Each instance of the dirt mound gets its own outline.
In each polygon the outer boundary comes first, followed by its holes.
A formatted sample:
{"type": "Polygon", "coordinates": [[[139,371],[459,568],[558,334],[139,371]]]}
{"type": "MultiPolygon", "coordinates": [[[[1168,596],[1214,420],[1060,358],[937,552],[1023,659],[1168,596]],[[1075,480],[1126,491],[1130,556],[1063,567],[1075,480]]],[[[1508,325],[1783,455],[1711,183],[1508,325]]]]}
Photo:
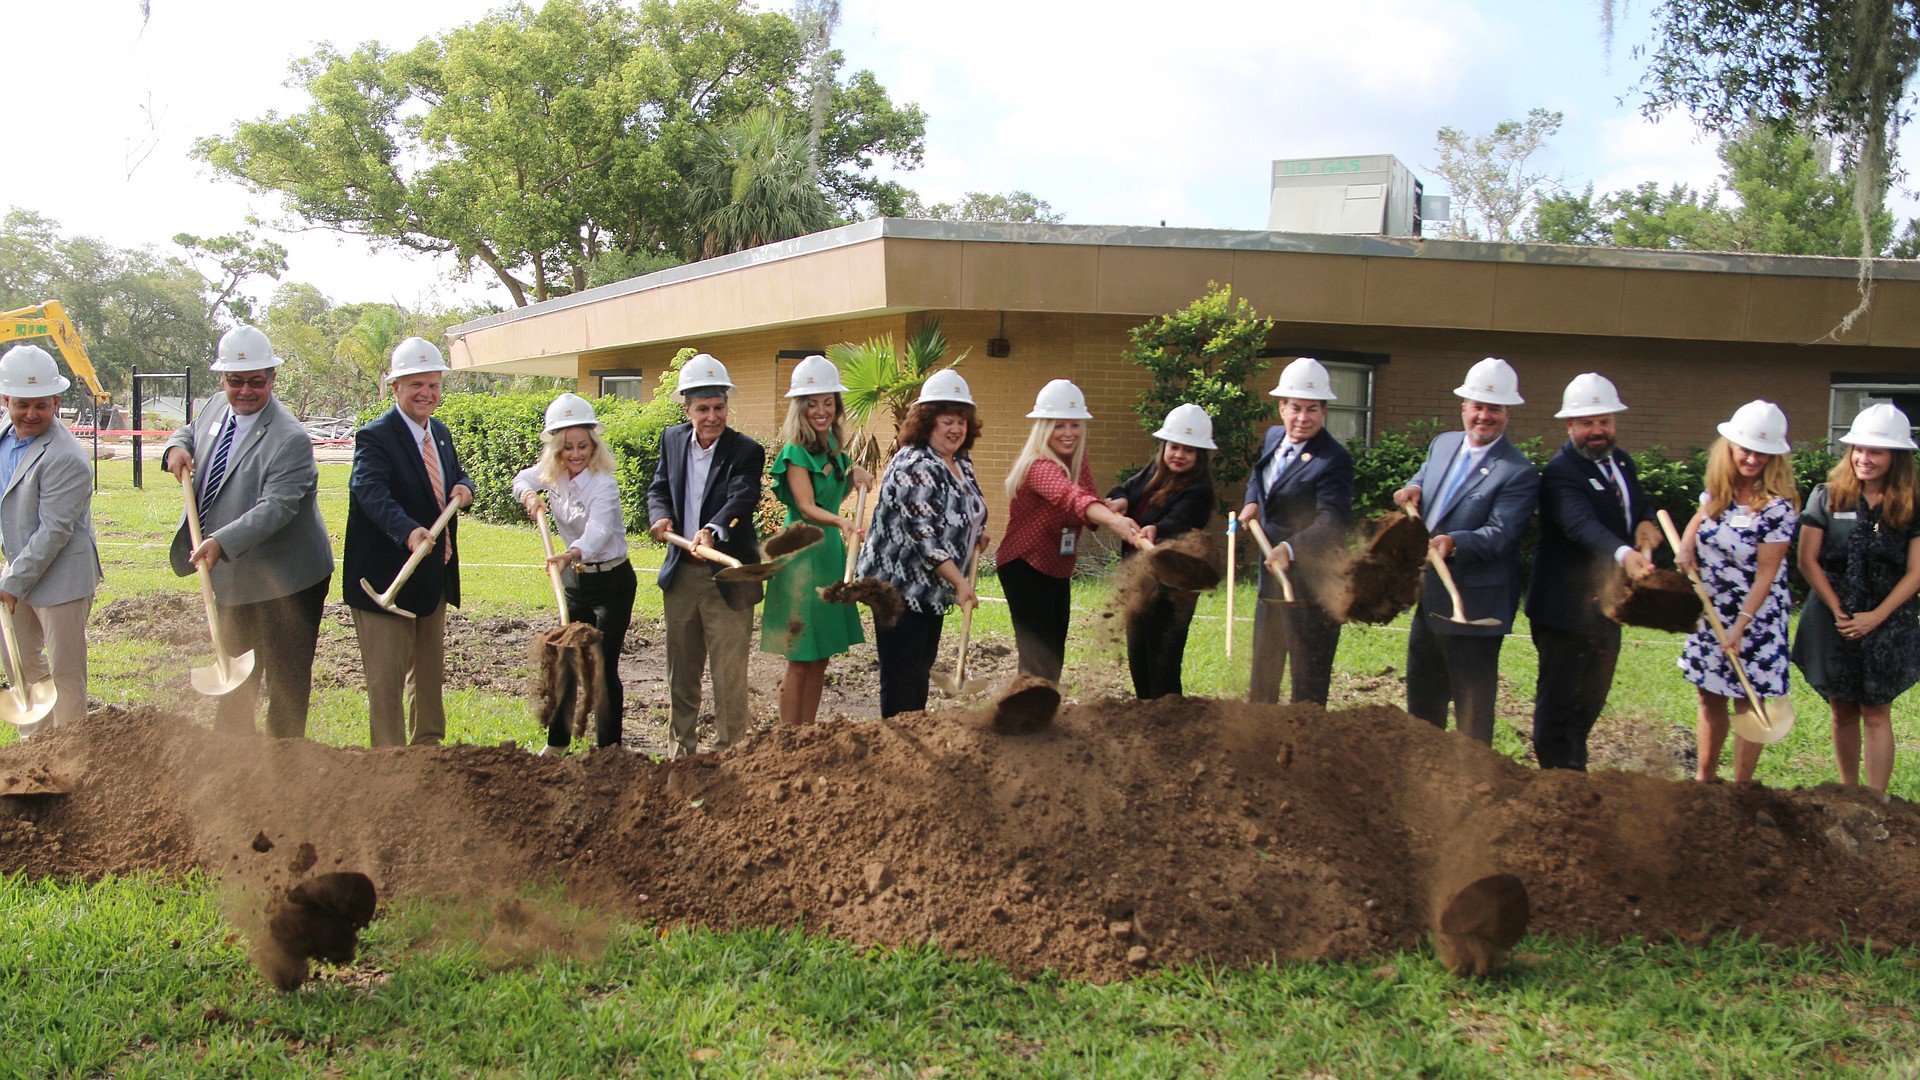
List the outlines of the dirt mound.
{"type": "Polygon", "coordinates": [[[43,876],[207,867],[234,892],[229,914],[258,942],[286,896],[315,873],[360,872],[385,900],[412,895],[497,896],[522,882],[558,880],[576,902],[623,915],[717,926],[794,926],[878,946],[933,939],[952,951],[1100,979],[1203,958],[1232,965],[1282,958],[1349,957],[1419,942],[1448,900],[1486,876],[1509,873],[1525,886],[1534,930],[1616,939],[1738,929],[1779,943],[1870,938],[1907,945],[1920,940],[1920,817],[1912,804],[1832,785],[1804,792],[1678,782],[1627,773],[1536,772],[1387,707],[1343,711],[1171,698],[1065,706],[1047,729],[1012,737],[993,732],[984,708],[769,730],[721,754],[659,764],[626,752],[539,759],[513,747],[350,749],[215,734],[167,715],[96,712],[86,722],[0,750],[0,769],[46,768],[74,781],[72,796],[0,802],[0,871],[43,876]]]}

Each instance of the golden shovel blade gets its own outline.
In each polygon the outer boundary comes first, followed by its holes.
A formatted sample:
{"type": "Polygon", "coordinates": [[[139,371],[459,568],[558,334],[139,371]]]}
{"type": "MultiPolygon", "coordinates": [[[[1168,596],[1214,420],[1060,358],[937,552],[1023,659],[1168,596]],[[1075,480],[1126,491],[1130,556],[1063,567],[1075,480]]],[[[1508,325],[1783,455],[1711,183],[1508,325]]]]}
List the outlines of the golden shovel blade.
{"type": "Polygon", "coordinates": [[[1761,699],[1766,716],[1765,720],[1750,707],[1732,711],[1730,725],[1736,734],[1749,742],[1769,744],[1783,740],[1792,730],[1796,720],[1795,712],[1788,698],[1784,697],[1761,699]]]}
{"type": "Polygon", "coordinates": [[[196,691],[206,696],[219,697],[231,692],[239,687],[252,673],[255,663],[255,655],[252,649],[226,660],[224,672],[219,663],[202,667],[193,668],[190,672],[190,682],[196,691]]]}
{"type": "Polygon", "coordinates": [[[24,687],[14,687],[0,694],[0,717],[17,726],[31,725],[45,719],[54,708],[57,692],[53,679],[49,676],[24,687]]]}

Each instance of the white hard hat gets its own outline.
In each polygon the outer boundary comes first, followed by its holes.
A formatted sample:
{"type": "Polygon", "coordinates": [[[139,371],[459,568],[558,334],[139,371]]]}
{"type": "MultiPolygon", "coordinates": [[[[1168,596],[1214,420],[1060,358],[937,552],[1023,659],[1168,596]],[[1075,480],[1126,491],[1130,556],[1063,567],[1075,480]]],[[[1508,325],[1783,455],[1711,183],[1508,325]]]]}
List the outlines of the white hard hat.
{"type": "Polygon", "coordinates": [[[1524,405],[1524,399],[1519,395],[1517,374],[1504,359],[1487,357],[1470,368],[1465,380],[1453,393],[1466,400],[1505,406],[1524,405]]]}
{"type": "Polygon", "coordinates": [[[1092,418],[1092,414],[1086,409],[1084,396],[1078,387],[1067,379],[1055,379],[1044,385],[1036,396],[1034,408],[1026,416],[1030,419],[1070,419],[1087,420],[1092,418]]]}
{"type": "Polygon", "coordinates": [[[804,358],[797,364],[792,373],[787,399],[829,393],[845,393],[848,389],[842,384],[837,368],[824,356],[815,354],[804,358]]]}
{"type": "Polygon", "coordinates": [[[1881,403],[1868,407],[1856,416],[1848,432],[1838,440],[1846,445],[1905,450],[1919,449],[1912,436],[1912,426],[1908,416],[1891,403],[1881,403]]]}
{"type": "Polygon", "coordinates": [[[1337,400],[1326,368],[1313,357],[1299,357],[1285,367],[1275,388],[1269,392],[1269,396],[1324,401],[1337,400]]]}
{"type": "Polygon", "coordinates": [[[209,369],[218,372],[240,372],[270,369],[281,365],[283,360],[273,354],[268,338],[264,333],[253,326],[242,324],[231,329],[222,336],[218,344],[216,357],[209,369]]]}
{"type": "Polygon", "coordinates": [[[679,371],[676,392],[683,397],[691,390],[709,387],[718,387],[730,391],[735,388],[724,365],[709,354],[700,353],[686,361],[679,371]]]}
{"type": "Polygon", "coordinates": [[[563,393],[546,408],[544,434],[572,427],[586,426],[598,428],[599,423],[591,403],[575,393],[563,393]]]}
{"type": "Polygon", "coordinates": [[[1563,395],[1563,407],[1554,417],[1564,419],[1601,415],[1627,411],[1627,406],[1621,401],[1613,382],[1596,373],[1584,373],[1575,377],[1567,386],[1563,395]]]}
{"type": "Polygon", "coordinates": [[[1207,412],[1197,404],[1185,403],[1177,406],[1168,413],[1160,429],[1153,434],[1156,438],[1194,448],[1212,450],[1217,449],[1213,439],[1213,422],[1207,412]]]}
{"type": "Polygon", "coordinates": [[[53,358],[46,350],[34,345],[24,344],[11,347],[0,360],[0,395],[21,398],[35,398],[57,396],[71,385],[70,380],[61,375],[53,358]]]}
{"type": "Polygon", "coordinates": [[[1787,418],[1776,404],[1762,400],[1755,400],[1740,407],[1730,420],[1717,426],[1718,433],[1737,445],[1754,452],[1775,455],[1791,453],[1791,446],[1787,439],[1787,418]]]}
{"type": "Polygon", "coordinates": [[[923,382],[915,404],[945,401],[976,405],[965,379],[950,367],[934,373],[923,382]]]}
{"type": "Polygon", "coordinates": [[[404,339],[393,352],[389,371],[384,378],[388,384],[400,378],[423,373],[444,372],[450,370],[439,348],[425,339],[417,336],[404,339]]]}

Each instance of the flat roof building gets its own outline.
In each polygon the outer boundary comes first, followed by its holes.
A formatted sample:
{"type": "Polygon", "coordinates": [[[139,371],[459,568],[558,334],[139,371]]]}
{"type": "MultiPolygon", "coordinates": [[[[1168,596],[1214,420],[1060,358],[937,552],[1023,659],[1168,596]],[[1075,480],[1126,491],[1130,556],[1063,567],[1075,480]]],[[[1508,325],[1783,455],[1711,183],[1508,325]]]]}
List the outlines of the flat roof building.
{"type": "MultiPolygon", "coordinates": [[[[1064,376],[1080,385],[1095,416],[1087,448],[1102,490],[1121,468],[1148,461],[1154,446],[1132,409],[1149,376],[1125,359],[1129,329],[1186,306],[1216,282],[1274,322],[1267,349],[1276,359],[1312,354],[1332,369],[1340,397],[1328,426],[1350,444],[1424,418],[1459,422],[1452,388],[1482,356],[1502,355],[1516,367],[1527,404],[1514,409],[1511,434],[1562,440],[1563,423],[1553,419],[1564,384],[1581,371],[1599,371],[1615,381],[1631,411],[1622,418],[1621,442],[1629,448],[1702,446],[1740,403],[1766,397],[1785,408],[1795,442],[1841,432],[1867,398],[1895,400],[1920,417],[1920,262],[1877,260],[1873,305],[1845,334],[1831,333],[1856,302],[1856,261],[1842,259],[1245,231],[875,219],[660,272],[464,323],[453,328],[449,360],[455,369],[577,377],[581,392],[650,396],[659,375],[680,347],[695,347],[724,361],[738,386],[733,423],[766,442],[775,436],[793,363],[832,344],[890,335],[900,344],[929,319],[939,319],[979,403],[986,433],[973,454],[985,489],[994,499],[1030,424],[1024,416],[1043,383],[1064,376]],[[988,356],[989,339],[1008,342],[1007,356],[988,356]]],[[[1278,365],[1256,387],[1264,394],[1278,365]]]]}

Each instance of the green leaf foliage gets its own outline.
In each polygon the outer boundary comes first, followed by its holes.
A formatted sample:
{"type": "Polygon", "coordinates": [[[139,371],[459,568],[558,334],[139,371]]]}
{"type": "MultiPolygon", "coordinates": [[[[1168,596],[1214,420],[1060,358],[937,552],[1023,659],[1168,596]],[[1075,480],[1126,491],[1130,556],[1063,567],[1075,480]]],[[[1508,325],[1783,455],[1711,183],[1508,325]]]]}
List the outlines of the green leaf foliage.
{"type": "Polygon", "coordinates": [[[1271,410],[1270,399],[1248,390],[1247,383],[1271,366],[1262,354],[1272,322],[1258,317],[1244,297],[1234,302],[1230,285],[1209,284],[1208,291],[1184,309],[1155,318],[1131,331],[1128,359],[1149,371],[1154,382],[1136,402],[1135,410],[1145,431],[1157,431],[1169,410],[1185,402],[1200,405],[1213,419],[1215,444],[1211,464],[1222,507],[1239,506],[1239,494],[1259,450],[1254,432],[1271,410]]]}

